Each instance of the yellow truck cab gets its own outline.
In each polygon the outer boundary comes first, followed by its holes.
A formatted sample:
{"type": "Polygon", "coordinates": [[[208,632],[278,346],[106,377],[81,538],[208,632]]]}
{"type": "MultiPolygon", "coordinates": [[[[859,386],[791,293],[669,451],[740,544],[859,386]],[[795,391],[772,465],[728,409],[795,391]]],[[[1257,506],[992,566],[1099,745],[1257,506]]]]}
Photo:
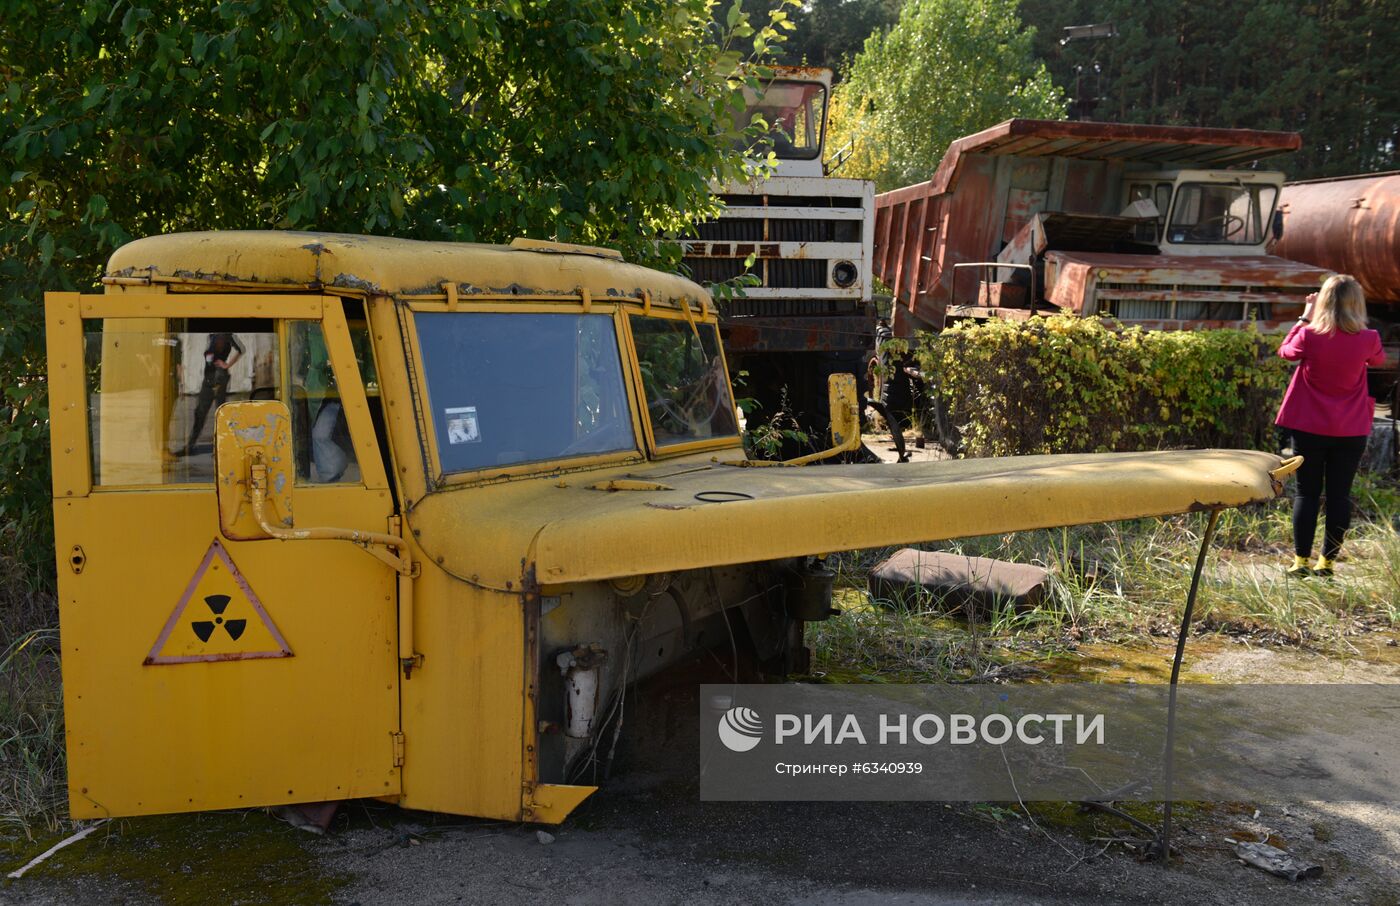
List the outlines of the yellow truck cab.
{"type": "MultiPolygon", "coordinates": [[[[139,240],[113,253],[99,294],[51,293],[46,297],[56,533],[71,809],[75,817],[115,816],[382,797],[422,810],[558,823],[595,788],[571,782],[598,743],[598,730],[622,687],[710,646],[744,646],[773,673],[802,667],[803,624],[828,615],[831,579],[813,556],[824,552],[1239,505],[1276,496],[1280,459],[1260,452],[1205,451],[798,468],[747,461],[710,297],[698,284],[627,263],[611,251],[520,240],[507,247],[292,232],[187,233],[139,240]]],[[[836,450],[859,442],[848,385],[836,380],[836,450]]]]}

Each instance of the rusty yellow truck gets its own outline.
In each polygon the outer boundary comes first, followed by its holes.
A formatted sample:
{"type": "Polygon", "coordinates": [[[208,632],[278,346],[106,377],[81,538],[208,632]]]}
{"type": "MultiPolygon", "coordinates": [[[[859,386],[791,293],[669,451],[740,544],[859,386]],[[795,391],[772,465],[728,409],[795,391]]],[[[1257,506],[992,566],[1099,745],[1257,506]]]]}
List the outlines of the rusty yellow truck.
{"type": "MultiPolygon", "coordinates": [[[[711,298],[698,284],[628,263],[607,250],[519,240],[507,247],[294,232],[186,233],[138,240],[112,254],[100,294],[48,293],[46,307],[62,654],[72,815],[83,818],[378,798],[425,810],[557,824],[595,789],[576,780],[622,687],[710,646],[743,645],[773,673],[803,668],[803,623],[827,616],[831,586],[814,556],[825,552],[1240,505],[1278,494],[1279,458],[1249,451],[1191,451],[885,465],[762,465],[746,460],[711,298]]],[[[833,381],[834,452],[858,442],[851,382],[833,381]]]]}

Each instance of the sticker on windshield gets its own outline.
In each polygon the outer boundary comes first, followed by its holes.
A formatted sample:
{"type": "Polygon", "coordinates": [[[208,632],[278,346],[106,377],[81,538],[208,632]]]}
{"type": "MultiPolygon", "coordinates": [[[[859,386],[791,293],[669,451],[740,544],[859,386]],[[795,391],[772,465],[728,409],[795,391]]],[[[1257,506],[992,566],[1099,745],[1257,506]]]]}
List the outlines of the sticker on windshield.
{"type": "Polygon", "coordinates": [[[481,438],[476,407],[448,408],[444,410],[447,418],[447,435],[449,444],[454,445],[479,442],[481,438]]]}

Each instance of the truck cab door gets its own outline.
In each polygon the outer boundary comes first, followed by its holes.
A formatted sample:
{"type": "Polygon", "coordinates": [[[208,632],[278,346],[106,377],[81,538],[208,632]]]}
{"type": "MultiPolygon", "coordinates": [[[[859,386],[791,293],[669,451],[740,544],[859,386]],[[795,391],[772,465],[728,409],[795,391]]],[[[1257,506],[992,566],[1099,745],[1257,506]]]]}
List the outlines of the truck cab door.
{"type": "Polygon", "coordinates": [[[394,507],[341,299],[316,295],[180,294],[145,292],[93,296],[57,292],[46,297],[54,464],[54,504],[70,801],[73,817],[123,816],[396,795],[401,792],[395,577],[390,568],[354,545],[338,541],[235,541],[221,536],[213,469],[214,411],[225,401],[281,398],[293,413],[297,522],[386,532],[394,507]]]}

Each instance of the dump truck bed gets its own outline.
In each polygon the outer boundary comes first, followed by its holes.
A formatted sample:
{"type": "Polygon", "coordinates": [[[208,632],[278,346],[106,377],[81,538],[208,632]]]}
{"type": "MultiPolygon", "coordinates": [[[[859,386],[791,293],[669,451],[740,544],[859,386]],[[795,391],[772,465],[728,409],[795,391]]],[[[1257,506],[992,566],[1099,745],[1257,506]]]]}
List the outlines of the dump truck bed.
{"type": "MultiPolygon", "coordinates": [[[[1171,126],[1013,119],[953,142],[927,181],[876,196],[875,273],[892,289],[896,302],[896,329],[903,323],[940,328],[954,296],[955,264],[991,261],[1042,211],[1113,217],[1122,209],[1118,188],[1126,169],[1225,168],[1296,150],[1302,141],[1297,133],[1171,126]]],[[[975,280],[972,271],[963,268],[959,280],[975,280]]],[[[957,293],[958,302],[969,298],[966,292],[957,293]]]]}

